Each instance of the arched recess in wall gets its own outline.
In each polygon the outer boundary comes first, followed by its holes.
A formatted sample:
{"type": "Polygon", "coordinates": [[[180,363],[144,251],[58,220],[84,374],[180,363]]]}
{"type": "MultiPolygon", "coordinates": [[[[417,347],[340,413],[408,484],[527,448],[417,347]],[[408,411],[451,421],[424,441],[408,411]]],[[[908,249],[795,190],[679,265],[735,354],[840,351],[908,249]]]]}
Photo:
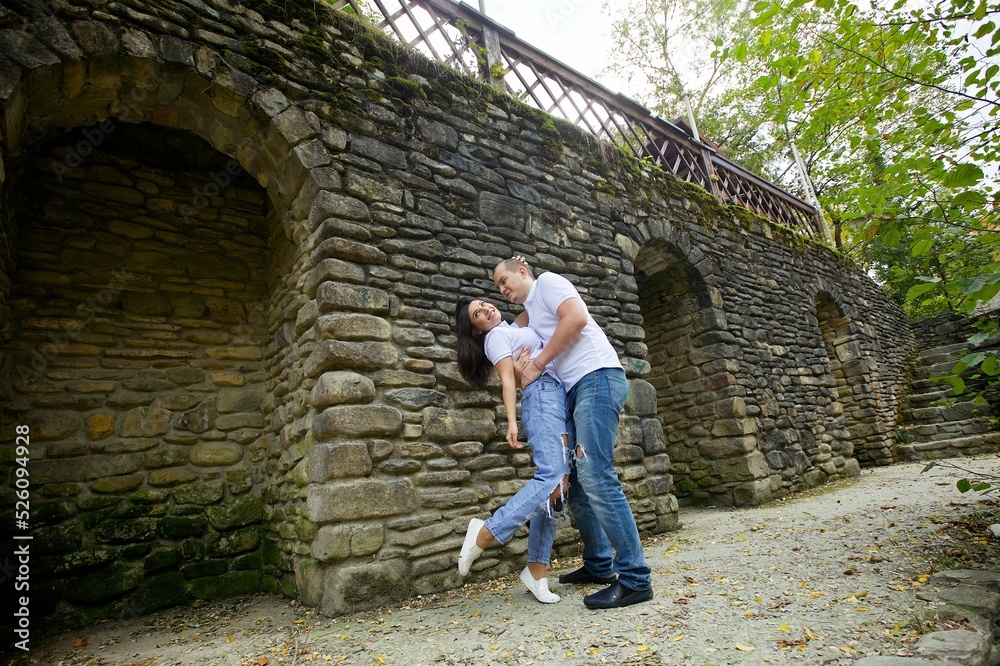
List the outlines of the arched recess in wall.
{"type": "Polygon", "coordinates": [[[770,499],[769,469],[763,455],[758,451],[755,422],[746,415],[745,388],[737,383],[740,351],[728,329],[726,318],[711,287],[680,246],[664,240],[653,240],[644,245],[633,259],[651,369],[647,380],[657,389],[657,416],[663,427],[674,477],[674,493],[684,503],[758,504],[770,499]]]}
{"type": "Polygon", "coordinates": [[[297,258],[291,240],[308,233],[305,222],[317,186],[293,146],[311,134],[306,118],[276,91],[254,89],[214,57],[195,67],[193,54],[163,53],[141,33],[131,32],[127,56],[94,57],[82,70],[38,59],[0,99],[3,128],[3,192],[0,303],[6,324],[0,334],[6,365],[2,384],[4,434],[17,422],[31,425],[34,554],[47,563],[33,580],[32,612],[69,624],[150,611],[195,597],[212,598],[279,586],[261,579],[267,538],[262,499],[272,470],[264,466],[294,405],[287,393],[286,343],[295,329],[287,269],[297,258]]]}
{"type": "Polygon", "coordinates": [[[891,444],[884,421],[880,413],[881,408],[874,379],[877,369],[871,356],[865,354],[857,322],[838,303],[829,291],[818,291],[815,298],[816,318],[829,361],[828,369],[833,378],[834,402],[828,408],[829,431],[832,437],[832,450],[823,452],[826,457],[832,456],[834,460],[848,460],[853,457],[862,465],[886,464],[892,462],[891,444]]]}

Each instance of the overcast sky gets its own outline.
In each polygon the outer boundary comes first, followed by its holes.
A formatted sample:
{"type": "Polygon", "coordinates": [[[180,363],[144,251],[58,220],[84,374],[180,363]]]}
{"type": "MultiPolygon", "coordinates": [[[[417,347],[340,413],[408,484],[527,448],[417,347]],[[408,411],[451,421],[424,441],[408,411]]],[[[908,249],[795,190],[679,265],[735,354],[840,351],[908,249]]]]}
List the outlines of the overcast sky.
{"type": "MultiPolygon", "coordinates": [[[[594,0],[485,0],[487,16],[515,32],[520,39],[585,75],[595,78],[614,91],[621,91],[623,86],[616,84],[614,80],[600,75],[610,52],[610,18],[602,12],[601,7],[610,3],[594,0]]],[[[479,0],[462,0],[467,4],[479,9],[479,0]]]]}

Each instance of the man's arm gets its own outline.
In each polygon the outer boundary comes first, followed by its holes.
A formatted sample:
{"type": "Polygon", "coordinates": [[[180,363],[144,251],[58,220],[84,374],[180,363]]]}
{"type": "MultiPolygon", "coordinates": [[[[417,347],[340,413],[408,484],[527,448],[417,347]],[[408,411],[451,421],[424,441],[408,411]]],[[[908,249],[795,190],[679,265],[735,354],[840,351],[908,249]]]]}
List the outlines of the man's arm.
{"type": "Polygon", "coordinates": [[[587,323],[587,314],[582,302],[576,298],[568,298],[561,303],[557,309],[556,314],[560,318],[555,331],[538,356],[521,370],[521,386],[526,386],[539,377],[547,364],[556,358],[575,342],[587,323]]]}

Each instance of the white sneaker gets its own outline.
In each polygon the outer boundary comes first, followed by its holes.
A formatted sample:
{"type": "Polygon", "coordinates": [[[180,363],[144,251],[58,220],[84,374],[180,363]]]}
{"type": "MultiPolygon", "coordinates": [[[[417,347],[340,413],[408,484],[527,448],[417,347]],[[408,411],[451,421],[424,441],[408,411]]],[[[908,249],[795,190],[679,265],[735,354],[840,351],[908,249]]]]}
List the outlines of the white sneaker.
{"type": "Polygon", "coordinates": [[[480,519],[474,518],[470,520],[458,562],[458,570],[461,576],[466,576],[469,572],[472,564],[482,553],[484,550],[476,545],[477,536],[486,522],[480,519]]]}
{"type": "Polygon", "coordinates": [[[548,581],[547,577],[537,580],[534,579],[528,567],[525,567],[520,574],[520,578],[522,582],[540,603],[555,603],[560,601],[561,597],[548,589],[548,581]]]}

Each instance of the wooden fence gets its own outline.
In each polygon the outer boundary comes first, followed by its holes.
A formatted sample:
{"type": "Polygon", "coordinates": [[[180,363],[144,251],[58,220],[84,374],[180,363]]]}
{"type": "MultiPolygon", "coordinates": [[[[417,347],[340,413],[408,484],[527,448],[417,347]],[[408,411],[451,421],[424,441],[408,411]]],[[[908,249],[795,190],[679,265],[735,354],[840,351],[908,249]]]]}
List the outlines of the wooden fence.
{"type": "Polygon", "coordinates": [[[347,9],[373,20],[379,28],[396,37],[401,43],[466,74],[481,79],[539,109],[569,121],[603,139],[612,142],[690,182],[697,183],[724,202],[742,206],[810,237],[829,240],[822,215],[813,206],[736,164],[705,143],[697,141],[682,128],[650,113],[646,108],[626,97],[612,91],[517,38],[515,34],[467,5],[445,0],[336,0],[335,9],[347,9]]]}

